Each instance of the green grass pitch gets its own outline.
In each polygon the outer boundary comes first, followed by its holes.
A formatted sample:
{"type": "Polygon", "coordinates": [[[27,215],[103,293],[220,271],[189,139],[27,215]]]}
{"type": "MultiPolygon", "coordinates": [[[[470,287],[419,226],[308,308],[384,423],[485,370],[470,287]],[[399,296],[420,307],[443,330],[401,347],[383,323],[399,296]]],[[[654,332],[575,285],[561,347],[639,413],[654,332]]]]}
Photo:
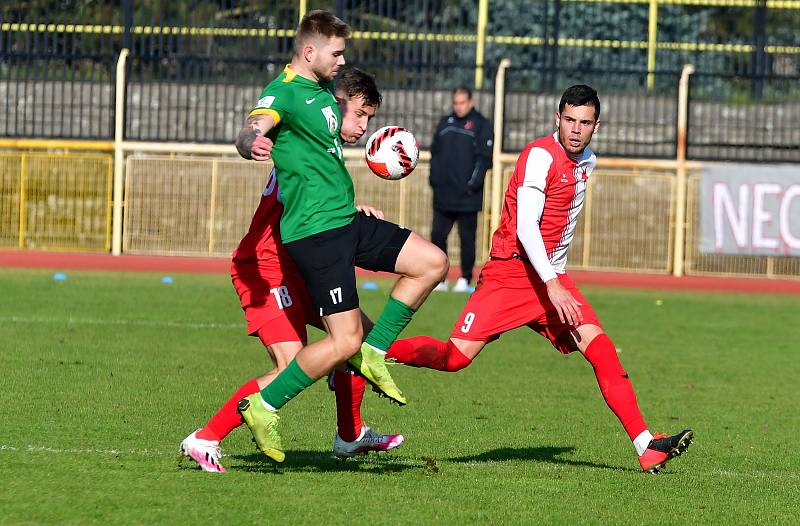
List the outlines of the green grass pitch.
{"type": "MultiPolygon", "coordinates": [[[[287,462],[276,470],[257,453],[246,428],[238,429],[223,443],[227,475],[205,474],[188,462],[178,468],[177,449],[183,437],[201,425],[242,382],[269,368],[260,342],[245,335],[243,317],[230,282],[225,275],[175,275],[173,284],[163,284],[158,273],[69,272],[67,281],[52,280],[52,272],[0,269],[0,487],[0,523],[248,524],[796,524],[800,516],[800,450],[796,444],[800,421],[800,298],[794,297],[585,288],[585,292],[621,352],[646,418],[654,431],[674,432],[689,426],[696,431],[696,443],[657,477],[640,473],[631,444],[599,394],[590,366],[578,355],[561,356],[537,335],[521,329],[490,345],[472,366],[456,375],[396,366],[393,374],[411,401],[406,408],[391,406],[368,391],[364,406],[365,419],[378,430],[404,433],[407,442],[397,452],[338,463],[330,454],[336,418],[332,394],[321,381],[282,410],[281,429],[287,451],[287,462]]],[[[403,335],[426,334],[446,338],[467,296],[444,292],[431,297],[403,335]]],[[[362,291],[362,307],[377,317],[390,285],[381,280],[379,291],[362,291]]]]}

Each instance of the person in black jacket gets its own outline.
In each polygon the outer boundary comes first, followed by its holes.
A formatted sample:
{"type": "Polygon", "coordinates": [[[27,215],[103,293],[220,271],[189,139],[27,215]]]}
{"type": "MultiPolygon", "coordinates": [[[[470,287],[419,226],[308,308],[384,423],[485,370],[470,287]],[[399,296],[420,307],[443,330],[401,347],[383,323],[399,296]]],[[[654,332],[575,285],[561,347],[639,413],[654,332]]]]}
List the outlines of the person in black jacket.
{"type": "MultiPolygon", "coordinates": [[[[451,290],[459,292],[469,291],[475,259],[475,246],[477,226],[477,216],[483,205],[483,189],[485,174],[491,164],[493,135],[491,122],[475,109],[471,91],[466,87],[462,86],[454,89],[452,93],[453,113],[442,118],[436,130],[431,147],[430,183],[433,190],[433,217],[431,242],[447,253],[447,238],[455,222],[458,222],[461,251],[461,263],[462,275],[451,290]]],[[[433,290],[444,291],[449,290],[447,281],[443,281],[433,290]]]]}

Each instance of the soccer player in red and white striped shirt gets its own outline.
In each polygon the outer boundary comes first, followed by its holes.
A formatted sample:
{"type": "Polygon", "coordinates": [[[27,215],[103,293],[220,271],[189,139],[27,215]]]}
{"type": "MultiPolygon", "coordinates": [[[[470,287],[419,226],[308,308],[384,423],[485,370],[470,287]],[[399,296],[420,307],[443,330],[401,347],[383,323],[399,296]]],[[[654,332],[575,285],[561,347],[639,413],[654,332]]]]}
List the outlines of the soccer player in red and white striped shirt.
{"type": "Polygon", "coordinates": [[[386,356],[408,365],[454,372],[468,366],[486,345],[508,331],[525,325],[545,337],[563,354],[579,350],[592,366],[605,401],[619,419],[635,448],[643,471],[656,472],[671,458],[682,453],[692,441],[693,431],[687,430],[672,436],[651,434],[642,416],[630,381],[620,362],[614,345],[603,329],[594,311],[566,272],[567,253],[584,200],[587,181],[596,166],[596,156],[588,146],[599,125],[600,103],[595,90],[585,84],[569,87],[563,94],[556,115],[556,133],[533,141],[522,151],[507,189],[499,227],[493,236],[490,258],[482,270],[477,287],[466,305],[447,342],[424,336],[397,341],[386,356]]]}

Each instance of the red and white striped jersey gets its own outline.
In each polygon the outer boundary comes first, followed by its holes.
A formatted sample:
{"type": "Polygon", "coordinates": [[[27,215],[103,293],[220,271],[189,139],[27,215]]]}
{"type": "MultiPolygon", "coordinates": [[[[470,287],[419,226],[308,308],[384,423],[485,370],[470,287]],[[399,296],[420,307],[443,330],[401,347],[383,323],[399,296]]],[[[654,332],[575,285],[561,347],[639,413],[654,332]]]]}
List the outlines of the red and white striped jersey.
{"type": "Polygon", "coordinates": [[[525,250],[517,235],[517,214],[527,212],[517,209],[517,191],[522,186],[535,188],[545,194],[544,207],[538,222],[548,259],[556,272],[562,274],[566,272],[567,251],[575,230],[578,215],[583,205],[587,181],[596,165],[596,157],[590,148],[586,148],[579,159],[572,160],[554,135],[540,138],[526,146],[519,157],[512,177],[507,188],[499,226],[492,238],[491,257],[506,259],[518,256],[527,257],[525,250]]]}

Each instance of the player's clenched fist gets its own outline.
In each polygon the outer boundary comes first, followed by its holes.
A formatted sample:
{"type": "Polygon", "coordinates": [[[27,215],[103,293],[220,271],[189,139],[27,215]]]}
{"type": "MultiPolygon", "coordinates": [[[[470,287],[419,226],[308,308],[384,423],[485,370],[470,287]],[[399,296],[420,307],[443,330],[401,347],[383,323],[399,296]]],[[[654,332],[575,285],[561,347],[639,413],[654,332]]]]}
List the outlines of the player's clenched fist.
{"type": "Polygon", "coordinates": [[[252,160],[261,161],[266,161],[271,159],[271,153],[273,146],[272,140],[261,135],[256,135],[253,141],[250,150],[252,160]]]}

